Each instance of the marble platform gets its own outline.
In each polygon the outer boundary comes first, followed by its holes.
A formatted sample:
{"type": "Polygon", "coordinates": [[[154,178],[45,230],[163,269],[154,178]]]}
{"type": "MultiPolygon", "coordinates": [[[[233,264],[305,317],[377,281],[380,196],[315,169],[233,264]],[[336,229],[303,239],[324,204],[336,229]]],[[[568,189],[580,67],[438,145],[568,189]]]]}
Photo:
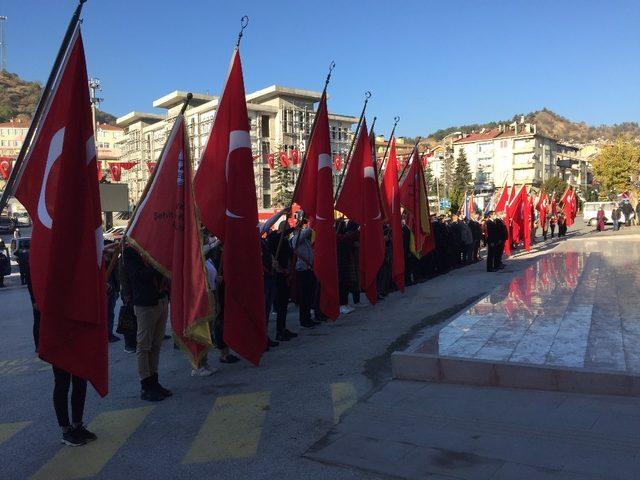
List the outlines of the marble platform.
{"type": "Polygon", "coordinates": [[[403,379],[579,392],[640,396],[640,241],[617,240],[576,242],[574,250],[548,254],[522,272],[506,285],[500,287],[452,320],[438,331],[424,331],[405,352],[394,352],[392,359],[394,377],[403,379]]]}

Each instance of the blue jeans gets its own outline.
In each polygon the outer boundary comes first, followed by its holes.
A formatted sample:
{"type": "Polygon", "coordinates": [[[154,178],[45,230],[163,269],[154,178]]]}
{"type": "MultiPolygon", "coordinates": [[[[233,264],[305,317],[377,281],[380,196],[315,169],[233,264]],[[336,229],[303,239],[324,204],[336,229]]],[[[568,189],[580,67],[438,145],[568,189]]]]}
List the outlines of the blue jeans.
{"type": "Polygon", "coordinates": [[[108,326],[108,334],[110,338],[113,334],[114,336],[113,330],[114,326],[115,314],[115,306],[117,301],[118,295],[116,294],[112,294],[107,296],[107,304],[108,326]]]}

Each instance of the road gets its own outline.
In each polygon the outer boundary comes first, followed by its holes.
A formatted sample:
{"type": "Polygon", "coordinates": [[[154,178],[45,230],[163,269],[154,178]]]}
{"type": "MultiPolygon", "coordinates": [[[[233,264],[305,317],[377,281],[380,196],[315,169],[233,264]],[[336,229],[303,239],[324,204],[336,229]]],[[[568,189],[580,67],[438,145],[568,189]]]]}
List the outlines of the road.
{"type": "MultiPolygon", "coordinates": [[[[391,380],[390,353],[405,346],[416,331],[441,322],[501,284],[535,260],[535,256],[555,248],[559,241],[545,243],[538,253],[516,256],[501,273],[487,273],[482,263],[462,268],[408,289],[403,296],[396,293],[377,306],[358,308],[354,313],[310,331],[301,331],[299,337],[267,352],[259,368],[244,362],[228,366],[219,365],[213,352],[211,363],[221,369],[211,377],[192,378],[184,354],[173,349],[170,340],[164,343],[160,364],[160,381],[175,392],[173,397],[154,405],[140,401],[135,356],[124,353],[121,342],[110,344],[110,395],[101,399],[91,389],[88,395],[85,418],[100,440],[82,448],[61,447],[51,399],[53,381],[50,367],[36,358],[31,333],[31,311],[25,287],[13,286],[0,292],[2,334],[0,352],[0,453],[3,479],[42,478],[191,478],[316,478],[331,479],[372,478],[358,468],[333,465],[303,456],[329,432],[351,408],[382,389],[391,380]]],[[[293,311],[289,323],[296,332],[297,319],[293,311]]]]}

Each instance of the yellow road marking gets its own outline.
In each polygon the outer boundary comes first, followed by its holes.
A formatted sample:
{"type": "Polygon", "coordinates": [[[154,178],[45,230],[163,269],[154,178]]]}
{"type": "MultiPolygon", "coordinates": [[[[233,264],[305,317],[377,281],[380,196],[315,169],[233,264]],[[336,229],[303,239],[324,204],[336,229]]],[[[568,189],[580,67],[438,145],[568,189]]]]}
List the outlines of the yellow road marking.
{"type": "Polygon", "coordinates": [[[31,423],[29,420],[24,422],[19,422],[3,424],[0,424],[0,444],[1,444],[7,441],[17,433],[31,423]]]}
{"type": "Polygon", "coordinates": [[[357,393],[352,383],[341,382],[331,384],[331,393],[333,405],[333,418],[334,424],[337,424],[344,413],[356,403],[357,399],[357,393]]]}
{"type": "Polygon", "coordinates": [[[258,392],[256,393],[234,395],[219,397],[208,415],[190,449],[184,458],[182,463],[201,463],[226,459],[248,458],[256,455],[270,396],[270,392],[258,392]]]}
{"type": "Polygon", "coordinates": [[[33,475],[32,479],[61,480],[91,477],[97,475],[106,464],[142,422],[154,407],[142,407],[129,409],[104,412],[98,415],[87,428],[98,436],[97,440],[84,446],[75,448],[65,446],[48,462],[37,472],[33,475]]]}

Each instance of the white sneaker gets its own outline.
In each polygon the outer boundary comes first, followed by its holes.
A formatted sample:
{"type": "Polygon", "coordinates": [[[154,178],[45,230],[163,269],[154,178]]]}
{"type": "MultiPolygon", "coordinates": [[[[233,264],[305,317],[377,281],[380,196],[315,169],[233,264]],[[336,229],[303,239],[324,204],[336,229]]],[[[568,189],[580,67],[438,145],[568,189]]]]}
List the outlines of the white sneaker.
{"type": "Polygon", "coordinates": [[[210,369],[207,367],[200,367],[196,369],[192,369],[191,374],[191,376],[195,376],[204,377],[213,375],[217,370],[218,369],[210,369]]]}
{"type": "Polygon", "coordinates": [[[349,314],[355,311],[355,308],[351,307],[347,305],[344,305],[340,306],[340,314],[349,314]]]}

